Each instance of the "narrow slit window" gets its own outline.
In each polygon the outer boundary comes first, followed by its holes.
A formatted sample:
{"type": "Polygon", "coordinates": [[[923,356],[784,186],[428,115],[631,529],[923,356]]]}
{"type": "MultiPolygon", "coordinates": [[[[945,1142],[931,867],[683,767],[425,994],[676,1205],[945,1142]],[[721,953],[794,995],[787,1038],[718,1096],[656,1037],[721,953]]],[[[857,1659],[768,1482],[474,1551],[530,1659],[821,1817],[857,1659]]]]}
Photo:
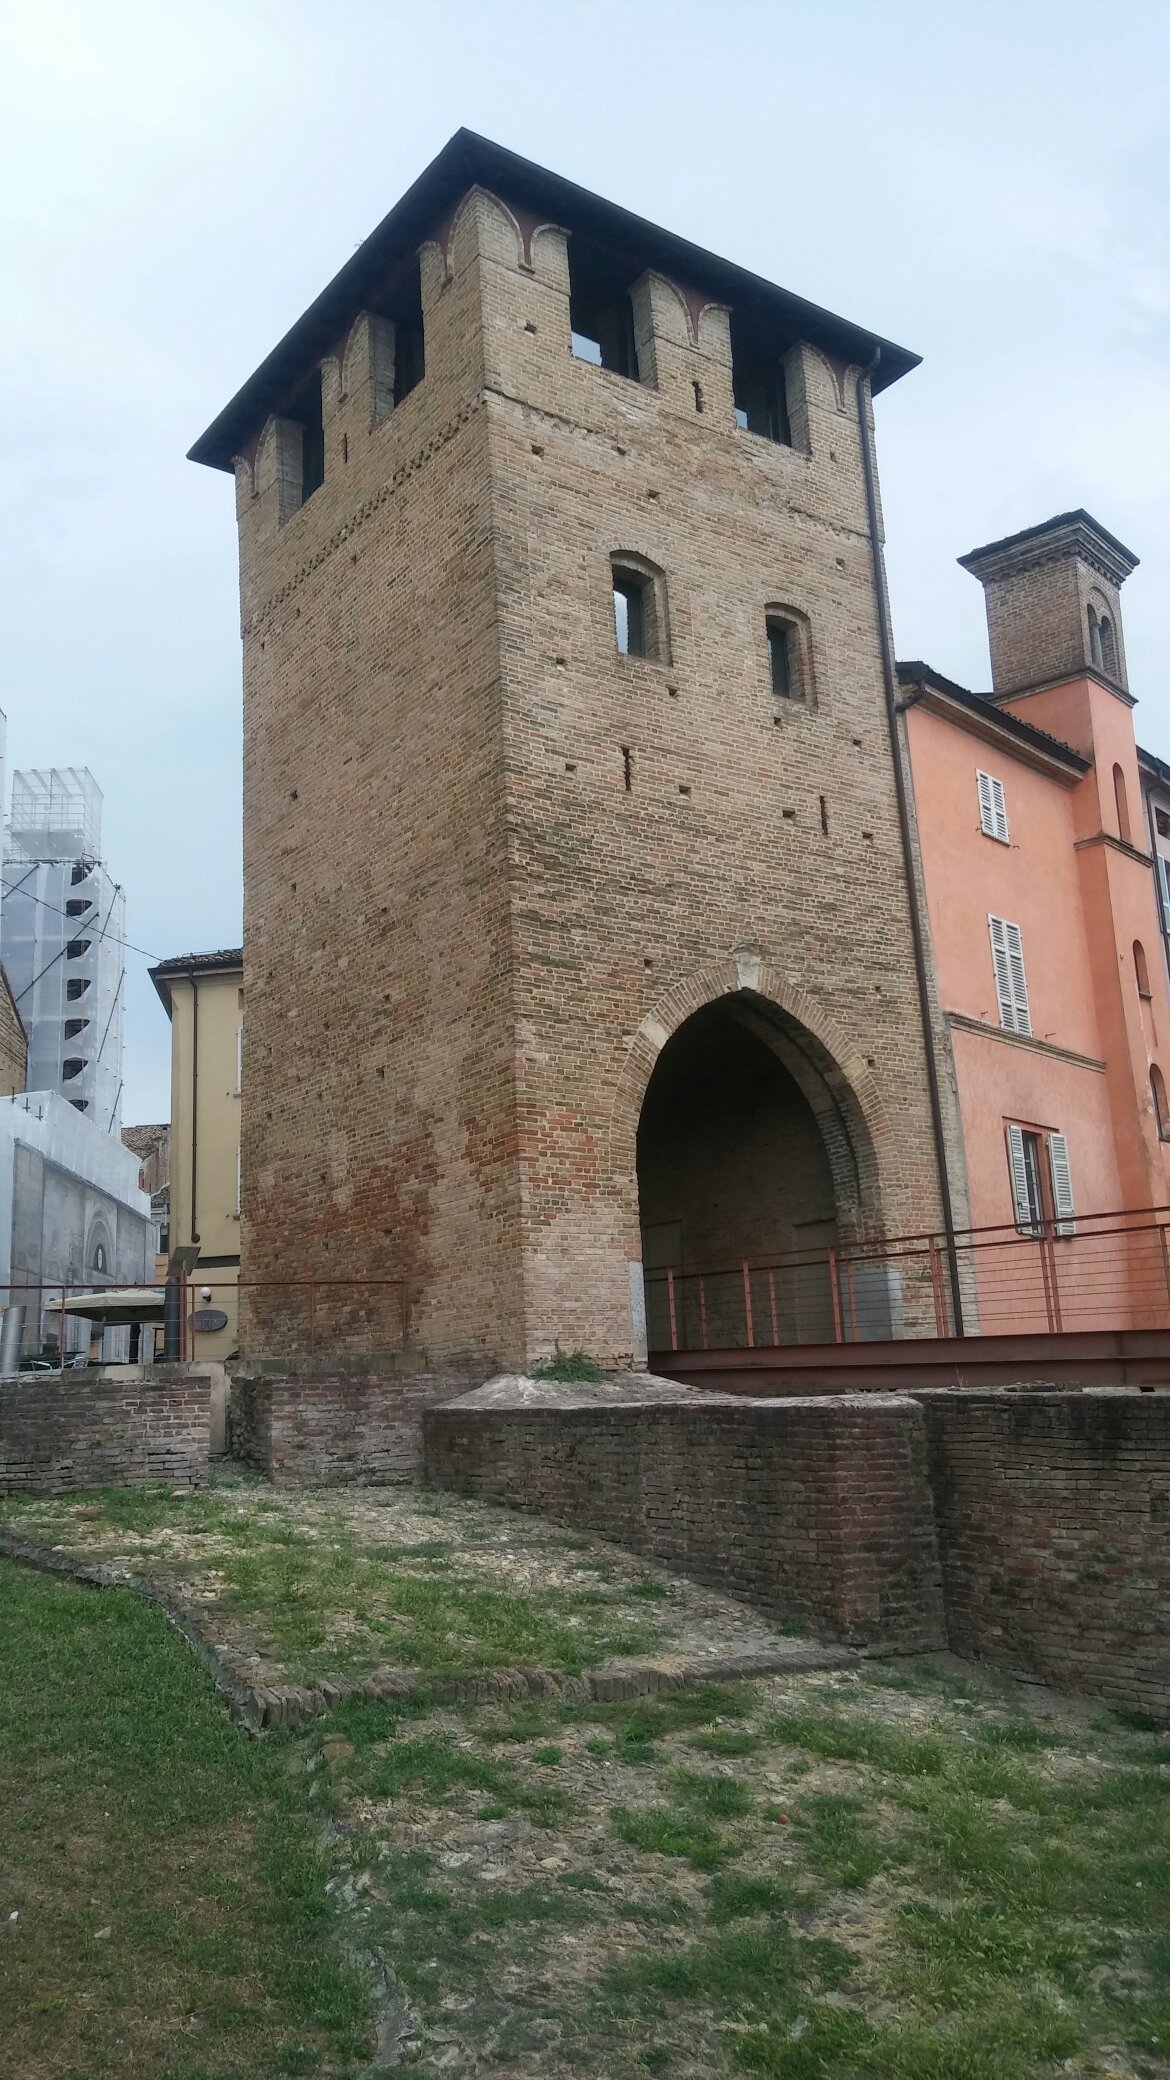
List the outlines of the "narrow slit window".
{"type": "Polygon", "coordinates": [[[777,615],[768,615],[766,623],[770,683],[774,699],[788,701],[803,701],[806,697],[800,633],[796,623],[777,615]]]}
{"type": "Polygon", "coordinates": [[[1104,670],[1109,676],[1116,678],[1118,674],[1118,665],[1116,645],[1113,625],[1108,616],[1100,616],[1098,627],[1100,654],[1100,662],[1104,670]]]}
{"type": "Polygon", "coordinates": [[[1000,1022],[1004,1029],[1031,1036],[1032,1029],[1020,930],[1016,923],[991,915],[988,919],[1000,1022]]]}
{"type": "Polygon", "coordinates": [[[422,382],[425,374],[425,343],[421,289],[421,268],[416,261],[405,284],[387,314],[392,317],[395,326],[393,399],[395,407],[422,382]]]}
{"type": "Polygon", "coordinates": [[[1147,960],[1142,942],[1135,940],[1132,949],[1136,982],[1139,995],[1148,1001],[1151,997],[1151,993],[1147,960]]]}
{"type": "Polygon", "coordinates": [[[999,779],[981,770],[977,770],[977,780],[981,831],[998,842],[1006,844],[1010,843],[1004,784],[999,779]]]}
{"type": "Polygon", "coordinates": [[[646,618],[644,595],[644,581],[630,574],[615,573],[613,583],[613,597],[616,641],[619,652],[624,655],[646,656],[646,618]]]}
{"type": "Polygon", "coordinates": [[[288,409],[288,417],[302,427],[301,498],[305,503],[325,481],[325,451],[321,373],[318,367],[288,409]]]}
{"type": "Polygon", "coordinates": [[[665,583],[661,573],[647,565],[615,555],[611,560],[612,605],[615,646],[620,655],[669,663],[669,650],[666,614],[665,583]]]}
{"type": "Polygon", "coordinates": [[[1170,1104],[1168,1104],[1165,1080],[1159,1066],[1155,1064],[1151,1066],[1150,1075],[1151,1093],[1159,1137],[1163,1141],[1170,1140],[1170,1104]]]}
{"type": "Polygon", "coordinates": [[[1091,662],[1098,667],[1102,666],[1103,660],[1102,645],[1099,620],[1095,609],[1090,605],[1087,616],[1089,636],[1090,656],[1091,662]]]}

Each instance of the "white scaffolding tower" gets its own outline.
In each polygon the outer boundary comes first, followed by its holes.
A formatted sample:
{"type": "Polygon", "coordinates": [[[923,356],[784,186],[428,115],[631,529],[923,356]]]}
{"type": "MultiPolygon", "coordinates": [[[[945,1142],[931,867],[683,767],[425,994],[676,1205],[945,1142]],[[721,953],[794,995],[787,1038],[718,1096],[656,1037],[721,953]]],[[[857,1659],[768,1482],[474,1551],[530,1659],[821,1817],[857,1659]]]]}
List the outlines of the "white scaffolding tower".
{"type": "Polygon", "coordinates": [[[21,770],[13,774],[11,810],[0,904],[0,955],[29,1038],[27,1089],[57,1091],[104,1132],[119,1133],[123,1062],[124,896],[100,861],[102,794],[88,769],[21,770]]]}

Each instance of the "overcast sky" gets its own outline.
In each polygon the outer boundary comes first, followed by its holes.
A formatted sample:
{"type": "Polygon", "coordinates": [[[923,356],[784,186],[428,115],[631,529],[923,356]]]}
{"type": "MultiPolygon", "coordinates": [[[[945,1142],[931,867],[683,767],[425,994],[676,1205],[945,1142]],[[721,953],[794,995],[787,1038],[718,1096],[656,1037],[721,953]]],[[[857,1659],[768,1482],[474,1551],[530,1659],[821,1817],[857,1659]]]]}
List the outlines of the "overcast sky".
{"type": "MultiPolygon", "coordinates": [[[[154,957],[239,943],[240,930],[240,665],[232,483],[183,459],[190,442],[461,123],[921,353],[925,365],[878,400],[878,437],[898,649],[980,689],[989,681],[980,589],[954,562],[970,546],[1083,504],[1143,559],[1122,600],[1140,740],[1170,757],[1170,5],[999,0],[531,0],[229,0],[10,0],[0,7],[0,241],[5,638],[0,693],[14,765],[89,765],[105,792],[104,852],[127,893],[127,936],[154,957]]],[[[125,1120],[167,1118],[170,1033],[139,954],[129,955],[125,1120]]]]}

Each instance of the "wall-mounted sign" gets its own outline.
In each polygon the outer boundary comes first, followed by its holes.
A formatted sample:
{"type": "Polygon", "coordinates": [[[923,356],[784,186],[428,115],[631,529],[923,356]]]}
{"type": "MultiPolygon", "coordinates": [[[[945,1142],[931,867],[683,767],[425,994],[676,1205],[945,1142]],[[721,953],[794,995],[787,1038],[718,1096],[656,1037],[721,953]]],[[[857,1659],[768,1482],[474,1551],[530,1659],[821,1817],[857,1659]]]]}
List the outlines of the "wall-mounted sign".
{"type": "Polygon", "coordinates": [[[212,1333],[226,1328],[228,1324],[228,1314],[221,1309],[209,1308],[194,1311],[188,1319],[188,1327],[197,1334],[212,1333]]]}

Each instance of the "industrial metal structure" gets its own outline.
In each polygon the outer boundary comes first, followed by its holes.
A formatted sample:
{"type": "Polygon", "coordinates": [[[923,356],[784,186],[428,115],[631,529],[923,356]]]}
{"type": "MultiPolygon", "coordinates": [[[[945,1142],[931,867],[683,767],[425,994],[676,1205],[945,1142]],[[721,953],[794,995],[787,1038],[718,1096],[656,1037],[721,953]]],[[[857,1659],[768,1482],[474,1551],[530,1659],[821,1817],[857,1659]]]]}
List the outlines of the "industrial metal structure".
{"type": "Polygon", "coordinates": [[[119,1132],[123,1069],[124,895],[101,861],[101,791],[88,769],[53,769],[14,772],[0,902],[0,956],[29,1039],[27,1088],[59,1093],[105,1133],[119,1132]]]}

